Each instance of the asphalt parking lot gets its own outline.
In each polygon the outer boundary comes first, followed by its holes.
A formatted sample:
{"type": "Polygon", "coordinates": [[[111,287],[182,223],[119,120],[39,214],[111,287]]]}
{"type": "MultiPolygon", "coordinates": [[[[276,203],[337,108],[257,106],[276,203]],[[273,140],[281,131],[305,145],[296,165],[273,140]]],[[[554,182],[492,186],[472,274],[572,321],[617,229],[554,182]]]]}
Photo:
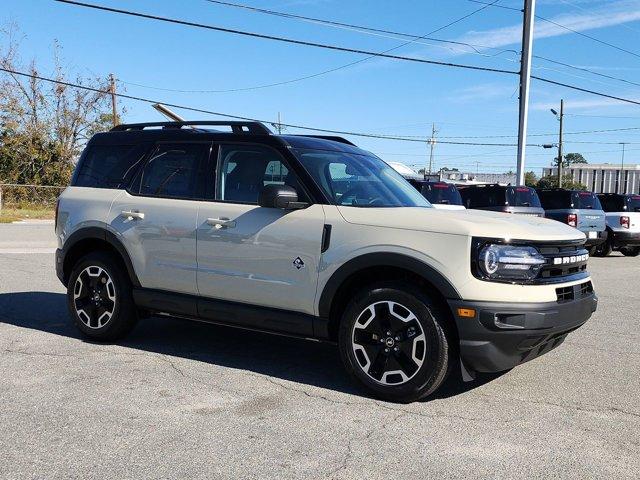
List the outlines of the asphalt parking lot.
{"type": "Polygon", "coordinates": [[[589,261],[601,306],[591,320],[551,353],[504,374],[483,377],[470,384],[450,382],[436,399],[408,405],[385,403],[362,396],[344,373],[334,346],[173,319],[145,319],[125,341],[114,345],[98,345],[83,340],[67,318],[64,290],[54,273],[52,225],[0,225],[0,478],[234,478],[394,478],[638,478],[640,470],[640,293],[640,258],[613,257],[589,261]]]}

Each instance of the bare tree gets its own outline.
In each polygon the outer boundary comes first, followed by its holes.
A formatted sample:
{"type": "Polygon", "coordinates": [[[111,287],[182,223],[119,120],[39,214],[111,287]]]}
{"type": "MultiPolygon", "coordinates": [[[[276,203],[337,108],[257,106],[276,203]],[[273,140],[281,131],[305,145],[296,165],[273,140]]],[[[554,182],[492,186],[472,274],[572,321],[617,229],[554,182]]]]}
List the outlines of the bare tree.
{"type": "Polygon", "coordinates": [[[39,71],[35,61],[24,62],[20,55],[21,36],[14,24],[0,30],[0,65],[3,69],[29,73],[30,77],[7,72],[0,72],[0,182],[66,184],[74,164],[84,144],[93,133],[109,128],[113,121],[111,112],[108,79],[87,78],[67,72],[60,58],[61,47],[55,42],[53,48],[54,72],[42,75],[60,82],[67,82],[90,87],[92,91],[38,79],[39,71]]]}

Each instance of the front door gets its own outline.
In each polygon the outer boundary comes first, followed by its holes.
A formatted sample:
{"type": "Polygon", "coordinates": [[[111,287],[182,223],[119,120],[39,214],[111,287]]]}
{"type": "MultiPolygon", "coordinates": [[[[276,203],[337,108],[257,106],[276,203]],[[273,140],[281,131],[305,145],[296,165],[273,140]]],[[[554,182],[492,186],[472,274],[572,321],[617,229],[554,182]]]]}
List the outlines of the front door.
{"type": "Polygon", "coordinates": [[[110,211],[108,222],[127,250],[142,287],[189,294],[197,294],[196,275],[196,235],[198,208],[204,196],[204,171],[211,147],[210,142],[192,143],[164,143],[157,145],[129,191],[124,191],[114,202],[110,211]]]}
{"type": "Polygon", "coordinates": [[[198,274],[197,279],[199,294],[209,298],[235,301],[260,306],[313,314],[324,220],[323,205],[316,204],[300,210],[286,210],[258,207],[257,202],[260,189],[268,183],[285,183],[296,188],[301,202],[308,199],[303,189],[278,152],[265,146],[243,144],[233,145],[224,144],[220,146],[216,172],[215,201],[201,203],[198,216],[197,247],[198,274]]]}

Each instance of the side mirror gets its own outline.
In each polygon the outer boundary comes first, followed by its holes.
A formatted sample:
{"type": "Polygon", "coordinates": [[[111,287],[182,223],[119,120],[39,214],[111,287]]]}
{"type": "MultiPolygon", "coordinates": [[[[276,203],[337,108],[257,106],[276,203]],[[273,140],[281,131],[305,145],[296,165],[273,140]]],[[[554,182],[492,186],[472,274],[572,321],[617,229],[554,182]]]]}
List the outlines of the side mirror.
{"type": "Polygon", "coordinates": [[[258,203],[259,207],[286,209],[288,210],[305,208],[309,205],[304,202],[299,202],[297,192],[294,188],[288,185],[272,184],[268,184],[263,187],[258,196],[258,203]]]}

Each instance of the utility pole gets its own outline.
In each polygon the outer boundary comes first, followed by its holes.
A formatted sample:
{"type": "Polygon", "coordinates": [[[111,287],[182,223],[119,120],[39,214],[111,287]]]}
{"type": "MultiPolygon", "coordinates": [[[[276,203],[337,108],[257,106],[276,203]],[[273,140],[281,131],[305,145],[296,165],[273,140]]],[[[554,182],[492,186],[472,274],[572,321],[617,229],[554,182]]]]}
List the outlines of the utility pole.
{"type": "MultiPolygon", "coordinates": [[[[435,127],[435,123],[433,123],[432,126],[432,131],[431,138],[427,141],[430,145],[430,153],[429,162],[428,173],[430,174],[432,173],[433,163],[434,148],[436,141],[435,136],[437,132],[436,128],[435,127]]],[[[426,179],[427,177],[427,173],[425,169],[425,171],[424,178],[426,179]]]]}
{"type": "Polygon", "coordinates": [[[621,193],[626,194],[627,184],[624,169],[625,149],[625,145],[626,145],[623,141],[622,144],[622,148],[621,169],[621,174],[623,177],[623,181],[622,179],[623,185],[623,191],[619,193],[621,193]]]}
{"type": "Polygon", "coordinates": [[[517,170],[517,185],[524,185],[524,180],[526,140],[528,116],[530,77],[532,50],[532,43],[535,13],[535,0],[524,0],[523,32],[520,77],[519,116],[518,147],[517,170]]]}
{"type": "Polygon", "coordinates": [[[116,100],[116,86],[114,74],[110,74],[109,77],[110,86],[110,90],[112,106],[112,119],[114,127],[118,125],[118,120],[116,100]]]}
{"type": "Polygon", "coordinates": [[[279,111],[277,115],[277,122],[275,125],[277,132],[280,136],[282,133],[281,115],[279,111]]]}
{"type": "Polygon", "coordinates": [[[558,153],[558,188],[562,188],[563,178],[563,129],[564,107],[564,102],[561,98],[559,117],[559,130],[558,153]]]}

